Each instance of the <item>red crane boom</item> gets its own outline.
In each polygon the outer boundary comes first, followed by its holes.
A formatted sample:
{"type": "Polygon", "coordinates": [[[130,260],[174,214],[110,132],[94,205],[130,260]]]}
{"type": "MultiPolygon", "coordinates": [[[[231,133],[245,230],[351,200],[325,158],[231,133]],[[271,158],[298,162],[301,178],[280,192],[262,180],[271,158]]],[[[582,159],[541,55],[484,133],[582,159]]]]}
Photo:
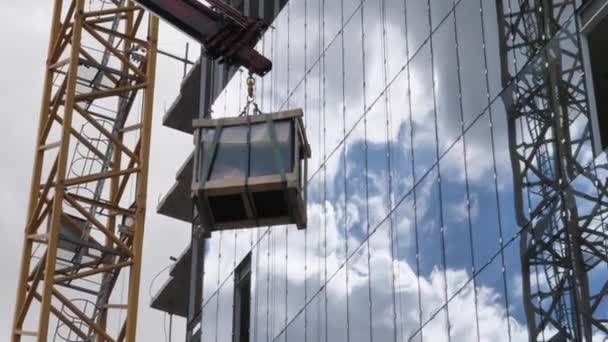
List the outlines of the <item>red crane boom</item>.
{"type": "Polygon", "coordinates": [[[203,45],[207,56],[213,59],[220,58],[220,62],[242,66],[262,77],[272,69],[272,62],[253,49],[262,33],[268,26],[263,20],[252,18],[242,15],[239,11],[219,0],[206,0],[211,4],[211,8],[196,0],[135,0],[141,5],[198,41],[203,45]]]}

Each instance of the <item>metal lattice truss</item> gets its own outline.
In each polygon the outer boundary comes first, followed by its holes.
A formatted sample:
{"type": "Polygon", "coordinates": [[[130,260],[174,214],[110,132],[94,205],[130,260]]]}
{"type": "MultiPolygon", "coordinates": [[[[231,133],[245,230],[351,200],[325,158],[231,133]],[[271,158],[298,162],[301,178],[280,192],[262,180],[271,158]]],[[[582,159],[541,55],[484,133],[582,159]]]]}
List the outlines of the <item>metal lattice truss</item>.
{"type": "Polygon", "coordinates": [[[20,341],[28,337],[41,341],[135,341],[135,336],[146,198],[151,121],[157,49],[158,19],[148,16],[143,9],[126,0],[56,0],[53,12],[30,196],[11,341],[20,341]],[[119,277],[129,290],[124,298],[114,293],[119,277]]]}
{"type": "Polygon", "coordinates": [[[597,165],[592,161],[591,124],[575,8],[575,0],[523,0],[515,7],[515,0],[497,0],[501,48],[503,84],[507,89],[502,97],[507,108],[511,160],[514,173],[515,198],[518,224],[524,227],[520,242],[523,283],[524,304],[531,341],[591,341],[594,334],[608,334],[606,306],[608,301],[608,281],[606,277],[596,277],[592,285],[589,280],[595,272],[608,272],[607,234],[608,182],[605,175],[606,165],[597,165]]]}

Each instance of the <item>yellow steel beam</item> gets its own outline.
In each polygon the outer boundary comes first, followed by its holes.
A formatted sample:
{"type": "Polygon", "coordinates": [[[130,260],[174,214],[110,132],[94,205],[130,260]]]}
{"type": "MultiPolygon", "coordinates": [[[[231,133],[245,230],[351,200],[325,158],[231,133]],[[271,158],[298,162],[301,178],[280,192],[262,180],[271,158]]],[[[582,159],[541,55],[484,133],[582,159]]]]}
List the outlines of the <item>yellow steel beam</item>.
{"type": "Polygon", "coordinates": [[[152,126],[152,115],[154,99],[154,87],[156,72],[157,44],[159,24],[159,19],[155,16],[150,16],[148,34],[148,39],[149,43],[147,52],[146,79],[148,86],[144,95],[143,113],[148,114],[143,116],[142,123],[140,154],[140,172],[136,186],[136,211],[132,250],[133,252],[133,265],[131,268],[128,295],[127,323],[125,336],[127,341],[135,341],[138,310],[141,269],[144,235],[144,228],[146,209],[148,174],[152,126]]]}
{"type": "Polygon", "coordinates": [[[111,266],[100,267],[94,268],[86,271],[82,271],[70,275],[58,277],[55,278],[55,282],[63,282],[75,279],[86,277],[97,274],[106,272],[125,267],[132,265],[132,261],[126,261],[120,263],[109,265],[111,266]]]}
{"type": "Polygon", "coordinates": [[[65,192],[64,182],[67,174],[68,161],[72,122],[72,116],[74,109],[78,64],[73,62],[78,60],[78,50],[81,44],[81,29],[83,21],[84,0],[75,0],[75,10],[72,39],[71,62],[68,69],[68,78],[66,90],[64,115],[61,136],[61,145],[58,154],[58,160],[56,182],[54,190],[54,199],[50,217],[49,234],[45,267],[40,304],[38,338],[42,341],[46,341],[48,337],[49,324],[51,309],[51,300],[54,281],[53,275],[55,271],[56,264],[55,259],[56,259],[60,233],[63,199],[65,192]]]}
{"type": "MultiPolygon", "coordinates": [[[[20,312],[25,310],[28,277],[31,263],[32,248],[33,242],[27,238],[28,233],[27,228],[24,233],[23,248],[21,259],[21,269],[18,278],[18,283],[13,324],[11,337],[12,341],[20,341],[23,324],[24,319],[20,319],[20,312]]],[[[39,190],[39,185],[42,173],[44,151],[39,150],[37,143],[35,149],[34,164],[32,174],[28,209],[26,222],[30,221],[37,206],[39,190]]],[[[54,73],[47,68],[45,74],[37,138],[36,142],[40,142],[42,136],[50,104],[54,73]]],[[[55,0],[51,23],[48,53],[50,56],[61,26],[61,19],[62,0],[55,0]]],[[[47,61],[47,66],[55,62],[53,61],[47,61]]]]}
{"type": "Polygon", "coordinates": [[[121,94],[132,91],[139,90],[143,89],[148,87],[148,85],[144,83],[145,84],[140,84],[136,85],[119,88],[108,90],[101,91],[97,91],[89,93],[80,94],[75,97],[78,102],[87,100],[89,101],[98,99],[103,98],[115,96],[121,94]]]}

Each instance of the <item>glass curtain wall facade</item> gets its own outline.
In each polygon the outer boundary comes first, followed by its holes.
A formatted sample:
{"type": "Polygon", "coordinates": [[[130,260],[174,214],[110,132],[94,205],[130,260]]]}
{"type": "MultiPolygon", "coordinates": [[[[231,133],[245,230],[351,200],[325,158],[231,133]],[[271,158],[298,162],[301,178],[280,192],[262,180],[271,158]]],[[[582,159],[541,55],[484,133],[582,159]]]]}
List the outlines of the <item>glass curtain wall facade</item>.
{"type": "MultiPolygon", "coordinates": [[[[206,241],[202,329],[202,341],[232,341],[234,330],[235,269],[250,253],[249,341],[529,341],[523,300],[520,243],[522,226],[518,225],[507,112],[513,84],[505,86],[500,43],[500,21],[495,1],[475,0],[290,0],[257,47],[273,61],[273,71],[257,83],[256,98],[262,112],[273,112],[293,108],[304,109],[306,130],[312,150],[308,174],[308,229],[298,230],[292,226],[216,232],[206,241]]],[[[241,70],[235,76],[212,106],[213,117],[237,116],[245,104],[247,74],[241,70]]],[[[527,57],[513,53],[510,72],[516,80],[527,66],[542,62],[543,54],[527,57]]],[[[574,25],[574,12],[564,17],[563,26],[574,25]]],[[[592,156],[588,159],[589,171],[596,172],[592,156]]],[[[503,2],[516,12],[517,1],[503,2]]],[[[531,286],[546,286],[537,276],[531,286]]]]}

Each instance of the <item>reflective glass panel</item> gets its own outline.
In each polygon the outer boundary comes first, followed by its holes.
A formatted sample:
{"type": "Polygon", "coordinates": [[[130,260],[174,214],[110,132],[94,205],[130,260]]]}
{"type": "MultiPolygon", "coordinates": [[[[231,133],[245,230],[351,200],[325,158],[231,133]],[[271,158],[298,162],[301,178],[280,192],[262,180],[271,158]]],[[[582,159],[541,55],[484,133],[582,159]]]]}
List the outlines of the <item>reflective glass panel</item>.
{"type": "MultiPolygon", "coordinates": [[[[453,0],[434,0],[430,2],[431,4],[431,15],[432,27],[435,28],[440,25],[445,18],[449,11],[453,8],[454,2],[453,0]]],[[[448,20],[445,22],[449,22],[449,18],[448,20]]]]}
{"type": "Polygon", "coordinates": [[[342,51],[341,40],[338,40],[329,46],[323,59],[323,103],[322,107],[324,132],[325,138],[325,152],[328,154],[332,152],[343,139],[343,123],[344,119],[343,106],[343,89],[342,56],[342,51]]]}
{"type": "Polygon", "coordinates": [[[326,333],[327,317],[325,309],[325,295],[324,291],[320,291],[313,294],[310,303],[306,306],[307,316],[307,342],[311,342],[324,341],[326,337],[326,333]]]}
{"type": "Polygon", "coordinates": [[[341,1],[323,1],[324,9],[323,7],[324,23],[324,48],[326,48],[332,44],[340,45],[340,39],[336,39],[338,32],[342,26],[342,10],[341,1]]]}
{"type": "Polygon", "coordinates": [[[349,294],[349,308],[348,312],[349,326],[349,335],[352,342],[359,342],[370,341],[372,337],[371,332],[371,317],[369,277],[369,257],[370,253],[367,241],[354,250],[348,264],[349,282],[350,293],[349,294]]]}
{"type": "Polygon", "coordinates": [[[323,146],[322,115],[322,92],[321,73],[320,62],[313,67],[308,76],[308,80],[306,86],[306,99],[307,97],[305,117],[307,138],[311,147],[311,157],[308,162],[310,175],[318,170],[323,160],[324,154],[323,146]]]}
{"type": "Polygon", "coordinates": [[[260,341],[265,340],[266,334],[266,324],[265,307],[267,299],[266,275],[267,255],[267,239],[263,235],[258,236],[256,235],[255,241],[257,242],[252,251],[252,283],[251,306],[251,321],[250,323],[251,331],[250,335],[253,341],[260,341]]]}
{"type": "MultiPolygon", "coordinates": [[[[460,139],[446,154],[440,161],[441,183],[444,229],[445,227],[446,265],[448,268],[457,272],[464,272],[465,274],[473,268],[471,247],[470,214],[468,202],[468,193],[463,143],[460,139]]],[[[451,292],[454,286],[461,285],[449,283],[451,292]]]]}
{"type": "Polygon", "coordinates": [[[309,298],[318,291],[322,284],[324,277],[324,262],[323,258],[325,254],[324,235],[324,231],[323,227],[325,218],[324,213],[325,200],[324,200],[323,173],[319,171],[308,184],[308,192],[315,196],[309,196],[308,203],[308,225],[305,233],[306,245],[306,270],[307,274],[306,283],[306,287],[309,298]]]}
{"type": "Polygon", "coordinates": [[[407,35],[408,53],[411,59],[413,57],[426,39],[430,34],[429,14],[428,1],[412,0],[406,0],[406,13],[407,35]]]}
{"type": "Polygon", "coordinates": [[[345,126],[346,132],[349,132],[361,117],[364,110],[363,102],[364,98],[363,89],[363,66],[362,27],[361,10],[358,10],[347,24],[344,30],[344,67],[345,77],[344,88],[345,98],[344,103],[346,111],[345,118],[345,126]]]}
{"type": "Polygon", "coordinates": [[[345,198],[345,188],[346,184],[345,177],[344,159],[343,146],[335,153],[331,155],[327,163],[325,171],[327,179],[326,190],[326,196],[324,217],[324,238],[326,245],[326,257],[332,260],[327,263],[327,270],[328,274],[333,274],[341,264],[345,263],[346,255],[346,241],[345,237],[347,232],[346,218],[347,216],[345,207],[346,203],[345,198]]]}
{"type": "Polygon", "coordinates": [[[463,0],[456,8],[456,14],[458,41],[458,49],[460,64],[460,72],[462,91],[463,111],[465,126],[466,128],[484,109],[488,103],[484,61],[484,54],[481,25],[480,6],[478,0],[463,0]]]}
{"type": "Polygon", "coordinates": [[[365,72],[365,102],[367,107],[370,107],[380,94],[384,87],[384,54],[382,40],[383,42],[383,24],[381,18],[381,0],[368,0],[363,3],[362,9],[363,13],[363,19],[364,35],[363,39],[365,72]]]}
{"type": "Polygon", "coordinates": [[[305,305],[306,267],[305,263],[306,261],[305,255],[307,242],[305,236],[306,232],[300,231],[294,226],[290,225],[287,232],[287,260],[288,264],[287,271],[287,317],[288,321],[293,320],[296,315],[305,305]]]}
{"type": "Polygon", "coordinates": [[[216,322],[215,318],[217,315],[217,296],[214,295],[203,307],[202,322],[202,327],[201,325],[202,333],[202,340],[210,340],[214,341],[217,336],[217,330],[215,322],[216,322]]]}
{"type": "Polygon", "coordinates": [[[271,269],[270,273],[271,295],[270,299],[271,315],[271,331],[273,336],[277,336],[282,331],[286,324],[287,314],[287,258],[286,230],[284,226],[278,226],[277,229],[271,229],[270,234],[270,247],[271,269]]]}
{"type": "MultiPolygon", "coordinates": [[[[496,1],[487,1],[482,3],[482,7],[483,13],[482,18],[484,27],[485,35],[484,39],[488,70],[489,88],[490,98],[494,98],[502,89],[502,77],[500,40],[499,21],[497,16],[496,1]]],[[[510,57],[506,55],[505,61],[511,61],[510,57]]]]}
{"type": "Polygon", "coordinates": [[[392,252],[392,244],[390,226],[390,221],[386,219],[369,238],[370,258],[370,278],[372,319],[371,323],[373,340],[378,341],[389,341],[393,339],[395,331],[394,282],[392,263],[393,259],[392,252]]]}
{"type": "Polygon", "coordinates": [[[306,327],[305,322],[306,324],[305,318],[306,319],[304,312],[302,312],[296,317],[291,321],[286,331],[286,341],[301,342],[305,342],[305,337],[306,333],[305,331],[306,327]]]}
{"type": "Polygon", "coordinates": [[[289,67],[291,66],[288,54],[288,46],[290,49],[290,33],[288,30],[288,11],[286,7],[272,24],[275,26],[273,59],[272,58],[273,66],[271,76],[273,84],[273,103],[272,108],[274,112],[282,109],[288,97],[290,90],[289,67]]]}
{"type": "Polygon", "coordinates": [[[386,38],[385,46],[387,83],[395,78],[407,61],[407,40],[405,26],[405,0],[383,0],[384,18],[384,26],[386,38]]]}
{"type": "Polygon", "coordinates": [[[413,59],[411,62],[410,74],[411,106],[411,115],[413,135],[415,181],[417,181],[425,175],[436,162],[436,133],[434,113],[433,88],[431,61],[430,44],[427,43],[413,59]]]}
{"type": "Polygon", "coordinates": [[[382,220],[387,216],[389,209],[389,201],[390,191],[386,192],[389,188],[388,167],[388,150],[386,133],[386,107],[385,96],[381,96],[379,100],[369,111],[366,116],[367,130],[367,187],[369,220],[370,228],[374,228],[382,220]]]}
{"type": "Polygon", "coordinates": [[[348,290],[346,280],[346,267],[341,267],[333,276],[329,281],[326,288],[327,312],[328,321],[327,330],[327,341],[347,341],[347,292],[348,290]]]}
{"type": "Polygon", "coordinates": [[[247,136],[248,126],[227,126],[222,129],[220,135],[215,157],[209,179],[215,180],[237,178],[242,178],[246,177],[248,148],[247,145],[247,136]]]}
{"type": "Polygon", "coordinates": [[[306,71],[306,49],[307,28],[305,28],[306,21],[305,8],[307,0],[294,0],[288,2],[287,6],[289,6],[289,47],[288,51],[289,55],[289,91],[293,92],[296,87],[302,82],[306,71]]]}
{"type": "Polygon", "coordinates": [[[318,61],[320,56],[322,39],[322,0],[305,0],[307,8],[306,15],[306,43],[307,41],[306,58],[308,68],[312,68],[318,61]]]}
{"type": "Polygon", "coordinates": [[[461,133],[461,115],[460,92],[458,76],[457,51],[456,48],[454,18],[452,13],[448,18],[437,30],[432,37],[432,41],[434,52],[434,73],[435,93],[437,109],[437,127],[438,133],[439,155],[444,153],[461,133]]]}
{"type": "Polygon", "coordinates": [[[276,140],[276,145],[272,138],[271,129],[270,124],[266,123],[252,124],[250,132],[250,142],[251,158],[249,167],[250,167],[250,177],[278,174],[285,172],[291,172],[293,168],[293,122],[289,120],[273,122],[276,140]]]}
{"type": "Polygon", "coordinates": [[[217,338],[218,341],[228,341],[232,339],[233,321],[233,314],[234,310],[233,306],[234,290],[234,278],[232,274],[231,276],[227,278],[225,282],[220,289],[218,293],[218,304],[216,316],[217,338]]]}
{"type": "Polygon", "coordinates": [[[395,262],[393,267],[395,280],[395,299],[396,305],[395,309],[397,318],[396,331],[397,337],[399,341],[405,341],[421,325],[420,316],[421,312],[419,299],[421,280],[418,274],[417,250],[418,246],[417,239],[417,221],[415,216],[414,201],[414,194],[412,193],[399,203],[392,215],[393,233],[393,242],[394,258],[395,262]]]}
{"type": "Polygon", "coordinates": [[[412,154],[410,114],[410,103],[408,77],[408,70],[406,69],[400,73],[389,89],[387,95],[389,99],[389,137],[390,169],[393,203],[400,200],[413,186],[412,163],[412,154]]]}
{"type": "Polygon", "coordinates": [[[353,19],[355,12],[359,7],[361,3],[361,0],[343,0],[343,11],[345,23],[349,20],[353,19]]]}
{"type": "Polygon", "coordinates": [[[346,187],[347,237],[347,249],[351,251],[355,250],[361,243],[367,234],[368,228],[368,213],[367,174],[366,161],[365,126],[363,121],[356,126],[354,131],[346,138],[346,187]]]}

